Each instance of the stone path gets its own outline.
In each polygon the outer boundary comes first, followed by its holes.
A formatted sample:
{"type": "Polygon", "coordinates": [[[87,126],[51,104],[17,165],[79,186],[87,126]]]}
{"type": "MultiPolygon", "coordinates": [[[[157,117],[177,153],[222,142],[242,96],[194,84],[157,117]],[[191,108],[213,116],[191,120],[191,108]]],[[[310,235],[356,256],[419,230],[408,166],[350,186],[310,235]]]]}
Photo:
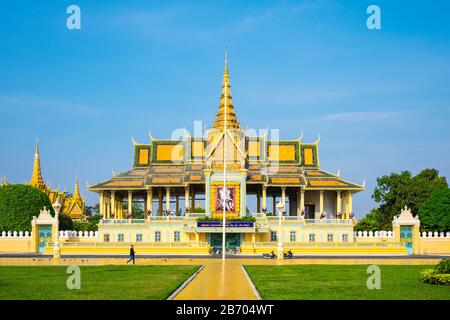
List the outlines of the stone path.
{"type": "Polygon", "coordinates": [[[242,264],[236,261],[230,260],[223,262],[220,260],[211,260],[200,273],[175,297],[175,300],[256,300],[257,298],[242,268],[242,264]]]}

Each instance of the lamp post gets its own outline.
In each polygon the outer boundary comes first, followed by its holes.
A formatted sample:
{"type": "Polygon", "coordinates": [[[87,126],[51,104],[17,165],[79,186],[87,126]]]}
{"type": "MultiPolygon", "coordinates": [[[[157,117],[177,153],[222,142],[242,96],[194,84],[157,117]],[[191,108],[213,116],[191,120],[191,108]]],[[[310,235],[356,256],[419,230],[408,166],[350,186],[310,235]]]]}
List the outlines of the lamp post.
{"type": "Polygon", "coordinates": [[[279,218],[279,222],[277,236],[278,240],[277,249],[277,259],[284,259],[283,250],[283,244],[281,239],[282,227],[282,213],[284,210],[284,204],[281,202],[279,202],[276,206],[279,218]]]}
{"type": "Polygon", "coordinates": [[[61,250],[59,242],[59,214],[62,206],[57,199],[53,204],[52,206],[55,212],[56,227],[55,228],[55,240],[53,252],[53,258],[55,259],[59,259],[61,256],[61,250]]]}

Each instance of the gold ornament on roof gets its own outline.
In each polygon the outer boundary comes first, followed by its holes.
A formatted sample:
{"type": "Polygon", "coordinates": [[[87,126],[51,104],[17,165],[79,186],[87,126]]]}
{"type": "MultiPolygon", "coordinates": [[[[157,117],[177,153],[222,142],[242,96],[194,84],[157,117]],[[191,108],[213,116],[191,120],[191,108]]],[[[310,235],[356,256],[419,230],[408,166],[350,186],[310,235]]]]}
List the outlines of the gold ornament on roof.
{"type": "Polygon", "coordinates": [[[226,125],[227,129],[239,129],[240,127],[238,119],[234,109],[230,87],[228,64],[227,58],[225,55],[225,65],[223,77],[222,90],[219,108],[215,120],[213,124],[213,128],[216,129],[223,130],[225,123],[225,96],[226,98],[226,115],[227,121],[226,125]]]}
{"type": "Polygon", "coordinates": [[[47,185],[44,183],[41,171],[40,160],[38,144],[38,140],[36,138],[36,144],[33,169],[32,176],[32,177],[29,184],[32,186],[37,188],[41,190],[45,190],[48,189],[47,185]]]}

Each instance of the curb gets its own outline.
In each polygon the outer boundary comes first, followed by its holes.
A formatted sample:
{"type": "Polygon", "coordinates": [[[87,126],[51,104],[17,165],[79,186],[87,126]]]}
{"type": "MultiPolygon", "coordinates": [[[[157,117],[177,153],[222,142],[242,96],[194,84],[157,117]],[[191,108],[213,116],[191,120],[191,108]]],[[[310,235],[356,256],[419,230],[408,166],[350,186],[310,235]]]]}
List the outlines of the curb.
{"type": "Polygon", "coordinates": [[[251,287],[253,292],[257,298],[257,300],[263,300],[256,287],[251,279],[248,274],[244,267],[244,265],[241,265],[241,267],[251,287]]]}
{"type": "Polygon", "coordinates": [[[205,267],[205,265],[203,265],[193,274],[184,282],[165,300],[174,300],[177,295],[196,277],[205,267]]]}

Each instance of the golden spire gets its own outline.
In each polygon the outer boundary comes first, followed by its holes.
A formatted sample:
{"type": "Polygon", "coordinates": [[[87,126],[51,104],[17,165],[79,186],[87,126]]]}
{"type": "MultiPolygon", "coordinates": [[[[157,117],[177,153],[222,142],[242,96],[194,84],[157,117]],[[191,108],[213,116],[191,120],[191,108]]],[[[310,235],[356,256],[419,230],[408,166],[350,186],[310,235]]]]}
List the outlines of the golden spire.
{"type": "Polygon", "coordinates": [[[38,145],[38,141],[36,138],[36,146],[34,159],[34,163],[32,177],[29,184],[32,186],[42,190],[46,189],[46,186],[43,180],[41,172],[40,159],[38,145]]]}
{"type": "Polygon", "coordinates": [[[227,120],[226,127],[229,129],[239,129],[240,127],[234,108],[230,88],[227,53],[225,53],[225,64],[223,77],[222,90],[219,108],[214,122],[213,124],[213,128],[222,130],[224,129],[225,107],[225,94],[226,96],[226,106],[227,112],[226,116],[227,120]]]}
{"type": "Polygon", "coordinates": [[[76,179],[75,186],[73,196],[72,198],[78,200],[76,199],[80,199],[82,198],[80,193],[79,190],[78,176],[77,174],[76,179]]]}

